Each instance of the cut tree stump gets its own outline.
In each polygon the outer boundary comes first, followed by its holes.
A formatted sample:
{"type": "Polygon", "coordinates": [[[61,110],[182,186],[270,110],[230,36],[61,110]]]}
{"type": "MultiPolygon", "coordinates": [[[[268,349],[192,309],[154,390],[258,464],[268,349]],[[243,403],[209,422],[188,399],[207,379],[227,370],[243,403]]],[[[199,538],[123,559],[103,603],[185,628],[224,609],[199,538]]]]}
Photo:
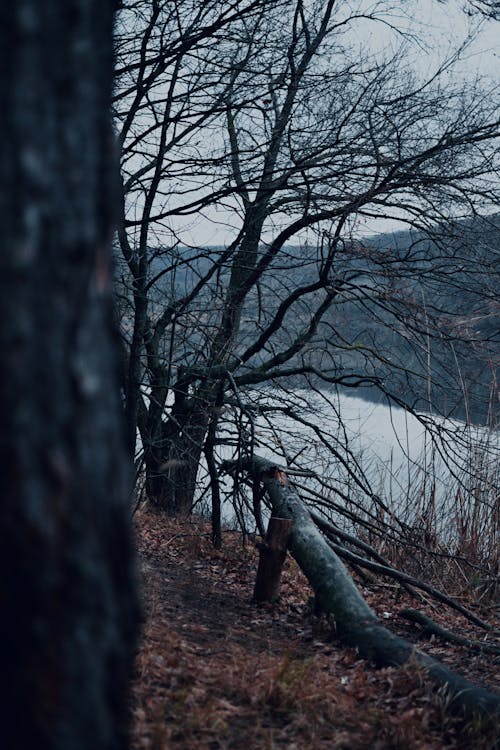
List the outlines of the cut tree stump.
{"type": "Polygon", "coordinates": [[[260,555],[253,599],[258,602],[275,602],[279,595],[281,577],[283,565],[286,557],[288,540],[293,520],[272,516],[269,521],[265,542],[256,544],[260,551],[260,555]]]}
{"type": "MultiPolygon", "coordinates": [[[[252,477],[261,479],[279,523],[291,521],[289,548],[290,552],[308,579],[314,591],[316,601],[321,611],[335,619],[335,634],[348,645],[356,647],[360,655],[380,666],[399,666],[411,661],[419,666],[441,687],[442,693],[447,699],[447,708],[469,719],[478,720],[493,727],[500,717],[500,696],[474,684],[446,667],[436,659],[420,651],[407,641],[384,627],[356,587],[352,578],[344,565],[312,520],[310,513],[288,480],[283,470],[272,462],[254,454],[252,459],[244,462],[243,467],[252,477]]],[[[235,464],[226,462],[226,470],[230,472],[235,464]]],[[[260,559],[270,557],[270,553],[265,553],[260,559]]],[[[263,548],[271,548],[267,541],[263,548]]]]}

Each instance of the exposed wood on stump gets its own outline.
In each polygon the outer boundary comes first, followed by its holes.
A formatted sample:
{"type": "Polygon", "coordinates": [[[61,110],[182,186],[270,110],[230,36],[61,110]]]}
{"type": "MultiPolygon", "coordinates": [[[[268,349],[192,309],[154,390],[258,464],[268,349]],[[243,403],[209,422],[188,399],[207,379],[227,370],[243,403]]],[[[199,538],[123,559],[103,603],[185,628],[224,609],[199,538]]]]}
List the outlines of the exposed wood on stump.
{"type": "Polygon", "coordinates": [[[344,642],[357,648],[360,654],[380,666],[398,666],[411,660],[424,668],[432,679],[445,688],[449,700],[448,705],[450,709],[470,718],[479,717],[483,720],[494,719],[500,715],[500,696],[478,687],[450,670],[441,663],[416,649],[404,639],[394,634],[384,627],[359,592],[346,568],[312,520],[310,514],[281,469],[268,460],[255,456],[243,467],[253,476],[260,477],[268,493],[274,514],[293,520],[290,534],[289,549],[311,584],[320,609],[334,618],[336,633],[344,642]]]}
{"type": "Polygon", "coordinates": [[[273,602],[277,600],[279,594],[282,570],[286,556],[288,540],[293,520],[273,516],[270,519],[266,536],[264,543],[258,544],[260,552],[259,563],[254,592],[254,600],[258,602],[273,602]]]}

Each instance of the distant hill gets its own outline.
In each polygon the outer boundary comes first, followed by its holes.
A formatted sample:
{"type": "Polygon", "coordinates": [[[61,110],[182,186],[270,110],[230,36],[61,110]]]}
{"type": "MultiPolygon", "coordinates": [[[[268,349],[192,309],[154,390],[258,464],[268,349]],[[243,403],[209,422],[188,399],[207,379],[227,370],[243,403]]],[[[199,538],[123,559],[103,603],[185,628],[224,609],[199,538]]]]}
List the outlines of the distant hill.
{"type": "MultiPolygon", "coordinates": [[[[382,389],[368,386],[357,387],[357,394],[378,402],[384,389],[415,408],[483,423],[500,423],[498,386],[500,363],[500,214],[435,228],[432,237],[418,231],[399,231],[341,243],[335,262],[331,281],[341,289],[312,342],[297,359],[344,375],[368,376],[379,379],[382,389]]],[[[223,247],[193,248],[177,247],[152,250],[148,274],[152,284],[150,292],[153,306],[160,314],[166,303],[182,299],[216,263],[218,267],[190,307],[173,353],[177,362],[184,364],[202,361],[222,303],[230,266],[223,264],[223,247]]],[[[256,326],[264,328],[273,318],[281,301],[293,290],[316,279],[322,251],[313,246],[285,247],[255,290],[247,297],[239,344],[242,352],[255,336],[256,326]]],[[[302,297],[286,317],[284,327],[268,343],[266,352],[255,354],[250,363],[257,366],[271,353],[281,350],[308,324],[310,313],[322,292],[302,297]]],[[[304,386],[302,378],[292,378],[291,385],[304,386]]]]}
{"type": "MultiPolygon", "coordinates": [[[[369,308],[358,301],[347,305],[343,311],[345,324],[349,324],[356,340],[373,346],[394,363],[394,368],[377,362],[374,369],[384,380],[388,389],[417,408],[482,423],[499,424],[500,410],[498,384],[500,371],[500,214],[489,218],[457,223],[454,227],[437,230],[434,241],[417,232],[401,232],[381,235],[369,239],[364,243],[377,252],[392,250],[401,263],[401,273],[395,272],[391,278],[393,299],[401,295],[401,304],[392,303],[374,319],[369,308]],[[398,317],[410,316],[410,332],[398,317]],[[404,266],[406,259],[412,272],[406,275],[404,266]],[[405,368],[407,373],[398,369],[398,365],[405,368]]],[[[367,259],[367,265],[377,279],[376,254],[374,260],[367,259]]],[[[363,389],[364,395],[374,398],[373,389],[363,389]]]]}

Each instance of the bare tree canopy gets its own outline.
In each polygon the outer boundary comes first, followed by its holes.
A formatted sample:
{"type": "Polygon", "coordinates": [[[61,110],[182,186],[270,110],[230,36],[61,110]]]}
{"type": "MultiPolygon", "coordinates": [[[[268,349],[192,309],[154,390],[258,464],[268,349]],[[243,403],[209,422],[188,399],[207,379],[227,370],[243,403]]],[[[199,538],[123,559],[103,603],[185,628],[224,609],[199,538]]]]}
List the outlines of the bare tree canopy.
{"type": "MultiPolygon", "coordinates": [[[[171,514],[191,511],[200,462],[206,462],[215,509],[221,504],[216,467],[223,451],[234,450],[251,455],[261,423],[276,416],[309,429],[337,466],[351,461],[340,412],[338,431],[311,423],[312,397],[296,397],[301,387],[334,405],[337,388],[373,392],[416,413],[424,408],[449,415],[460,401],[460,416],[485,420],[497,407],[498,327],[498,99],[491,83],[465,80],[454,71],[468,45],[450,53],[424,74],[414,71],[418,41],[382,1],[371,7],[326,1],[285,3],[260,1],[228,4],[124,3],[117,34],[118,67],[114,101],[116,127],[121,145],[123,197],[119,236],[123,345],[123,378],[130,449],[145,468],[147,496],[171,514]],[[399,221],[412,231],[376,239],[366,236],[374,221],[399,221]],[[380,28],[387,32],[388,45],[372,51],[363,41],[380,28]],[[200,243],[196,227],[201,220],[208,240],[200,243]]],[[[353,481],[373,498],[357,464],[353,481]]],[[[432,420],[417,416],[437,433],[432,420]]]]}

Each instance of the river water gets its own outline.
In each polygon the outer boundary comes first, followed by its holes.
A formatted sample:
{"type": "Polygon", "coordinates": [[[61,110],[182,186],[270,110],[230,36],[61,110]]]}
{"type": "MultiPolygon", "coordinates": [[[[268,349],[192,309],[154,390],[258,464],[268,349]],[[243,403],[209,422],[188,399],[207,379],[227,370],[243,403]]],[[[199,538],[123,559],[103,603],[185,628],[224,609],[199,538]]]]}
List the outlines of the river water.
{"type": "MultiPolygon", "coordinates": [[[[239,443],[254,441],[254,452],[310,476],[296,476],[295,481],[303,486],[308,486],[323,498],[334,498],[338,505],[346,496],[368,507],[373,507],[373,495],[377,495],[391,512],[408,522],[428,510],[429,503],[444,531],[448,518],[453,516],[457,500],[468,502],[468,497],[493,506],[499,502],[500,482],[500,433],[427,414],[411,414],[402,409],[371,403],[355,396],[297,389],[286,394],[266,392],[260,393],[259,404],[267,413],[242,421],[238,431],[239,443]]],[[[222,484],[226,497],[224,504],[224,520],[231,525],[235,523],[234,498],[231,494],[231,482],[225,479],[222,484]]],[[[200,485],[207,499],[205,471],[201,468],[200,485]]],[[[219,449],[219,458],[229,458],[232,451],[226,447],[219,449]]],[[[232,440],[238,439],[233,428],[229,428],[232,440]]]]}

